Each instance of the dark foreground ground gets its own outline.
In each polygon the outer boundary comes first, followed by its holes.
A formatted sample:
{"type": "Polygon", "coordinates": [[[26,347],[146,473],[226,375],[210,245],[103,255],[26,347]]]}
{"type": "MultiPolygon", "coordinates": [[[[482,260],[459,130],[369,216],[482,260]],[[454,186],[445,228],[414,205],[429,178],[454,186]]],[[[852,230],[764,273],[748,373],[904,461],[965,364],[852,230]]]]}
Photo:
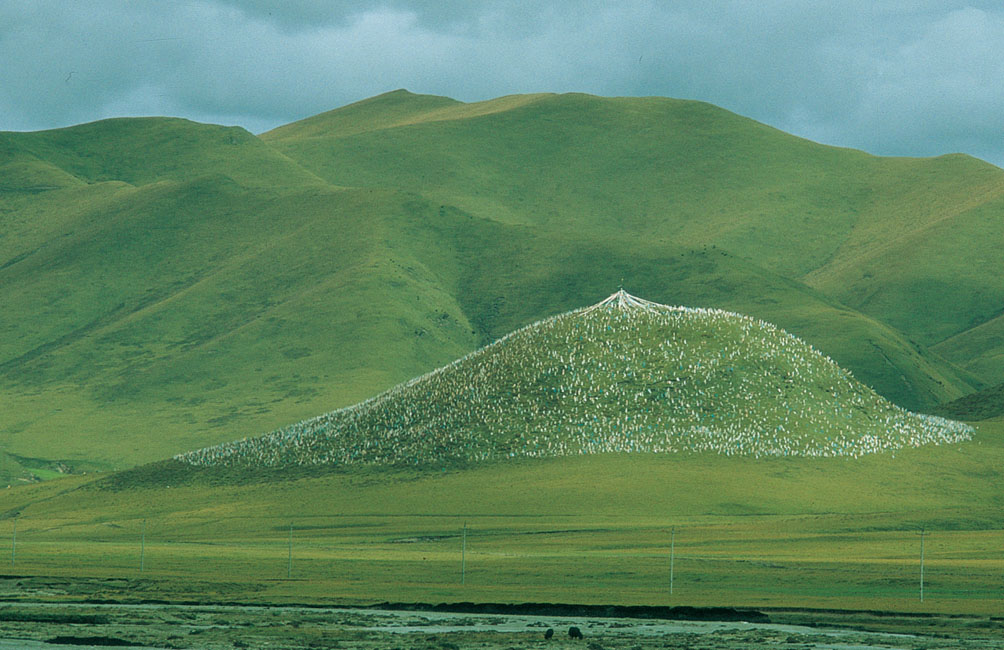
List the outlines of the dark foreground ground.
{"type": "Polygon", "coordinates": [[[580,648],[584,650],[725,649],[768,648],[828,650],[928,649],[933,650],[953,648],[1004,649],[1004,619],[989,617],[904,616],[871,612],[765,611],[768,622],[651,619],[593,616],[469,613],[435,611],[268,606],[95,603],[53,603],[20,601],[0,603],[0,649],[28,650],[110,647],[228,649],[238,648],[418,650],[518,650],[540,648],[580,648]],[[582,639],[569,638],[569,629],[574,626],[582,632],[582,639]],[[553,629],[553,639],[544,638],[548,629],[553,629]]]}

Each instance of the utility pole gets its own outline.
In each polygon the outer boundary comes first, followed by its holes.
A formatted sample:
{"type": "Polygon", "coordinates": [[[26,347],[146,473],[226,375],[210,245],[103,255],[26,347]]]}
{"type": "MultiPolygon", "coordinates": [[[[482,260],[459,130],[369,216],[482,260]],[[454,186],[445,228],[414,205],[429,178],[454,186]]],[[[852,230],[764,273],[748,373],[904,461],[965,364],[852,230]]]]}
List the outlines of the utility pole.
{"type": "Polygon", "coordinates": [[[674,586],[675,555],[675,527],[673,527],[671,533],[671,546],[670,579],[670,595],[673,596],[674,586]]]}
{"type": "Polygon", "coordinates": [[[292,555],[292,544],[293,526],[292,521],[289,526],[288,558],[287,571],[287,579],[291,579],[292,555]]]}
{"type": "Polygon", "coordinates": [[[145,541],[146,519],[144,519],[142,523],[141,546],[140,568],[140,572],[143,573],[145,566],[145,541]]]}
{"type": "Polygon", "coordinates": [[[922,528],[921,533],[920,569],[920,601],[924,602],[924,573],[925,539],[925,529],[922,528]]]}
{"type": "Polygon", "coordinates": [[[466,546],[467,528],[467,524],[468,523],[464,522],[462,537],[462,585],[465,585],[466,575],[466,546]]]}

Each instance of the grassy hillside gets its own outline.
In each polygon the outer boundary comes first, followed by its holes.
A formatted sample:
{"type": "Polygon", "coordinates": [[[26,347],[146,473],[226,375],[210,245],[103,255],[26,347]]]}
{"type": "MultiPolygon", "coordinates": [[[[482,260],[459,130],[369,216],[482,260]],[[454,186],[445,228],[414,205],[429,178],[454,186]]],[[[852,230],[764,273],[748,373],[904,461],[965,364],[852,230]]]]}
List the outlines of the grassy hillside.
{"type": "MultiPolygon", "coordinates": [[[[1004,170],[960,154],[932,159],[878,158],[861,152],[817,145],[704,103],[657,98],[601,98],[583,95],[538,95],[420,111],[430,99],[412,95],[417,111],[396,122],[375,121],[369,130],[341,128],[337,112],[309,119],[309,130],[286,127],[263,135],[263,139],[326,179],[347,185],[400,187],[447,201],[473,213],[504,222],[662,238],[693,247],[715,245],[792,278],[802,279],[835,299],[895,327],[926,347],[963,332],[999,314],[1004,281],[992,268],[996,246],[1004,237],[1004,170]]],[[[381,98],[399,109],[406,97],[399,92],[381,98]]],[[[971,358],[961,354],[951,358],[964,365],[971,358]]]]}
{"type": "MultiPolygon", "coordinates": [[[[812,343],[886,397],[907,408],[922,409],[964,395],[980,385],[989,363],[962,370],[889,323],[883,312],[865,315],[835,297],[802,282],[834,255],[833,244],[870,225],[928,204],[933,215],[961,192],[970,204],[998,178],[994,169],[971,160],[895,161],[814,145],[703,104],[656,99],[608,100],[583,96],[521,95],[473,105],[398,91],[318,116],[256,138],[242,130],[160,118],[111,120],[43,133],[0,133],[0,449],[0,478],[48,477],[62,469],[122,467],[257,433],[358,401],[452,360],[532,321],[590,303],[622,284],[663,303],[729,309],[765,319],[812,343]],[[867,203],[874,210],[848,226],[847,215],[867,203]]],[[[962,291],[949,318],[981,321],[980,300],[966,302],[962,291]]],[[[918,301],[920,320],[943,316],[918,301]]],[[[978,289],[991,302],[996,274],[978,289]]]]}
{"type": "Polygon", "coordinates": [[[62,129],[20,134],[4,134],[16,148],[87,183],[118,181],[140,185],[166,180],[187,181],[206,175],[221,174],[245,186],[280,188],[308,184],[321,184],[320,180],[284,157],[242,128],[200,124],[176,118],[121,118],[101,121],[62,129]]]}
{"type": "Polygon", "coordinates": [[[406,91],[397,91],[367,99],[280,127],[271,132],[272,137],[293,138],[307,138],[327,134],[334,130],[341,134],[357,133],[403,125],[429,119],[439,111],[465,105],[461,102],[445,97],[425,95],[415,95],[406,91]]]}
{"type": "Polygon", "coordinates": [[[549,232],[542,238],[536,229],[487,222],[480,228],[465,228],[458,233],[458,224],[447,222],[437,228],[438,240],[453,239],[462,258],[469,260],[470,268],[460,279],[458,299],[476,328],[487,333],[482,342],[487,343],[544,315],[571,310],[597,300],[596,287],[626,286],[661,303],[720,308],[747,314],[772,322],[808,341],[855,373],[856,377],[896,403],[911,408],[924,408],[966,392],[980,380],[916,345],[894,329],[849,308],[800,283],[785,278],[716,247],[686,248],[662,239],[641,241],[635,237],[616,235],[598,238],[567,232],[549,232]]]}
{"type": "Polygon", "coordinates": [[[0,189],[8,200],[17,193],[30,195],[50,190],[77,185],[83,185],[83,181],[75,177],[57,166],[40,159],[15,144],[8,134],[0,133],[0,178],[2,182],[0,189]]]}
{"type": "Polygon", "coordinates": [[[940,415],[951,418],[963,418],[974,421],[990,420],[1004,415],[1004,384],[998,384],[941,405],[932,410],[940,415]]]}
{"type": "MultiPolygon", "coordinates": [[[[434,281],[417,273],[403,275],[388,265],[382,211],[402,210],[400,198],[384,193],[325,190],[289,196],[279,203],[267,194],[247,193],[212,180],[180,185],[161,185],[135,193],[121,213],[103,212],[99,225],[79,229],[5,270],[11,285],[3,324],[19,335],[5,338],[0,371],[8,388],[3,395],[7,447],[28,455],[74,459],[117,465],[155,458],[204,444],[206,439],[227,440],[250,428],[276,426],[343,400],[358,400],[402,378],[400,373],[425,371],[447,354],[464,354],[476,340],[455,308],[435,294],[434,281]],[[415,330],[432,331],[421,346],[414,345],[415,330]],[[298,209],[313,217],[294,221],[285,216],[298,209]],[[369,218],[363,228],[356,217],[361,205],[369,218]],[[75,277],[71,292],[58,279],[75,277]],[[438,319],[444,312],[455,316],[449,324],[438,319]],[[416,310],[415,294],[427,299],[416,310]]],[[[83,213],[79,220],[93,225],[96,216],[83,213]]]]}
{"type": "Polygon", "coordinates": [[[937,344],[934,348],[938,353],[946,358],[956,359],[958,363],[972,373],[991,381],[1004,381],[1004,322],[1004,316],[997,316],[937,344]]]}

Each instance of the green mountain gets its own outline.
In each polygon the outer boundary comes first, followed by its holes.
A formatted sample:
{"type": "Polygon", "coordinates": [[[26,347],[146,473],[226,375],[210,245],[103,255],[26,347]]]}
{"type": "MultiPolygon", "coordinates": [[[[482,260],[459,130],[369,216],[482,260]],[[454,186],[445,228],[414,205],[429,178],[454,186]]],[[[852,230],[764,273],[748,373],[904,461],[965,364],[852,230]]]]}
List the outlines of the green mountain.
{"type": "MultiPolygon", "coordinates": [[[[243,128],[201,124],[177,118],[117,118],[50,131],[0,134],[2,150],[16,157],[35,161],[49,169],[56,169],[73,177],[75,185],[117,181],[136,186],[165,181],[183,182],[209,175],[223,175],[246,187],[270,187],[321,184],[320,180],[285,158],[243,128]]],[[[4,183],[8,191],[17,189],[19,185],[4,183]]]]}
{"type": "Polygon", "coordinates": [[[256,137],[242,130],[164,118],[120,119],[37,133],[0,133],[0,472],[8,480],[75,470],[124,467],[263,432],[358,401],[453,360],[529,323],[587,304],[600,292],[624,284],[658,302],[728,309],[773,323],[811,343],[885,397],[906,408],[927,409],[997,380],[993,346],[949,346],[993,325],[1000,280],[980,256],[1000,238],[995,199],[1004,171],[966,157],[919,160],[889,159],[813,144],[705,104],[664,99],[606,99],[576,95],[517,96],[473,104],[401,91],[339,109],[256,137]]]}
{"type": "Polygon", "coordinates": [[[666,453],[687,451],[750,456],[857,456],[911,446],[969,441],[973,428],[937,417],[913,415],[880,398],[806,343],[769,324],[729,312],[668,306],[643,300],[621,290],[596,305],[534,323],[452,363],[356,405],[289,426],[262,437],[250,438],[176,456],[177,460],[199,466],[273,467],[366,464],[448,467],[486,461],[617,452],[666,453]]]}
{"type": "MultiPolygon", "coordinates": [[[[357,124],[345,130],[338,110],[263,134],[263,139],[327,180],[355,186],[396,187],[418,192],[501,222],[663,238],[690,247],[716,246],[817,289],[836,300],[892,326],[924,346],[936,346],[1000,315],[1004,277],[991,271],[1003,232],[999,216],[1004,210],[1004,170],[962,154],[929,159],[880,158],[857,151],[817,145],[704,103],[658,98],[601,98],[584,95],[541,95],[509,97],[477,104],[445,104],[399,91],[342,110],[353,114],[376,105],[393,107],[394,120],[380,119],[365,131],[357,124]]],[[[983,377],[1004,381],[1004,365],[979,362],[988,353],[945,344],[937,350],[983,377]]]]}

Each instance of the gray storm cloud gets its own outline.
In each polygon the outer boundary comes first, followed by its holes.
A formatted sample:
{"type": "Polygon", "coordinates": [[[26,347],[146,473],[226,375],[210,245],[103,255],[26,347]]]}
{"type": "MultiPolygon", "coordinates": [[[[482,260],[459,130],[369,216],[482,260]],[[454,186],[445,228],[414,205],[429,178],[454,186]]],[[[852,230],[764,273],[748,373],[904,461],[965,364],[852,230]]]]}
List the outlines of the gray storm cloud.
{"type": "Polygon", "coordinates": [[[605,95],[657,95],[704,100],[811,139],[881,154],[921,156],[963,151],[1004,166],[1004,8],[992,2],[821,0],[622,1],[560,0],[556,2],[439,0],[327,1],[206,0],[178,2],[6,0],[0,8],[0,130],[45,129],[120,115],[174,115],[207,122],[238,124],[256,132],[399,87],[471,101],[512,93],[577,91],[605,95]]]}

